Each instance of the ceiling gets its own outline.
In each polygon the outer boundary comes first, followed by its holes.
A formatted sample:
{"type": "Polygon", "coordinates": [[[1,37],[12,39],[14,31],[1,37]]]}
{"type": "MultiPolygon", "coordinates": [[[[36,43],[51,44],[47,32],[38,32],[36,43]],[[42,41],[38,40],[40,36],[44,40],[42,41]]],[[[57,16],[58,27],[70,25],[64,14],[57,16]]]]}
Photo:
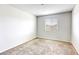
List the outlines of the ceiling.
{"type": "Polygon", "coordinates": [[[15,4],[11,5],[11,6],[19,9],[23,11],[31,13],[36,16],[45,15],[51,14],[64,12],[71,11],[73,11],[71,10],[75,7],[74,6],[73,4],[15,4]]]}

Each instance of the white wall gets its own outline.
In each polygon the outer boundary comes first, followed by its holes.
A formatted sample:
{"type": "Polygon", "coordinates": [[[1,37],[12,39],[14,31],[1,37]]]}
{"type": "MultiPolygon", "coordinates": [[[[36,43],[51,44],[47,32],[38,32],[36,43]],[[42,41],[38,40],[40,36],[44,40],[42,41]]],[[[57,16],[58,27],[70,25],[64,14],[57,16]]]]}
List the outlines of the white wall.
{"type": "Polygon", "coordinates": [[[38,22],[37,20],[38,25],[37,32],[37,36],[41,38],[45,38],[55,40],[65,41],[70,42],[71,40],[70,36],[71,32],[71,23],[72,13],[70,12],[66,12],[68,13],[62,13],[53,15],[45,16],[38,16],[38,22]],[[58,19],[58,32],[56,33],[49,32],[45,32],[45,24],[44,20],[46,19],[58,19]]]}
{"type": "Polygon", "coordinates": [[[72,22],[72,43],[76,50],[77,50],[77,51],[79,55],[79,5],[76,5],[74,9],[73,8],[72,17],[73,15],[72,22]]]}
{"type": "Polygon", "coordinates": [[[36,19],[34,15],[33,17],[33,15],[22,11],[8,5],[0,5],[0,52],[2,52],[6,50],[14,47],[18,45],[28,41],[36,37],[36,19]]]}

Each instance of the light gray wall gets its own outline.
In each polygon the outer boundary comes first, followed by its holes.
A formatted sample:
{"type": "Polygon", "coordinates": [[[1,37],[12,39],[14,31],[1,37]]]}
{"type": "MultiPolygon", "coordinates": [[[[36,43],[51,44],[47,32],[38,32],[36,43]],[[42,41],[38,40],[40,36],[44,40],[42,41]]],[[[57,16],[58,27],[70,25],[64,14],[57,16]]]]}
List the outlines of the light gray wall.
{"type": "Polygon", "coordinates": [[[38,20],[37,21],[38,25],[36,26],[38,26],[37,31],[37,37],[49,39],[55,40],[64,41],[70,42],[71,38],[70,33],[71,35],[71,23],[72,13],[70,12],[65,12],[67,13],[53,14],[55,15],[42,16],[38,16],[37,18],[38,20]],[[49,32],[45,32],[45,24],[44,20],[47,19],[55,19],[53,18],[58,19],[58,32],[56,33],[49,32]]]}
{"type": "Polygon", "coordinates": [[[72,22],[72,43],[76,50],[77,50],[77,51],[79,55],[79,5],[76,5],[74,9],[73,8],[72,17],[73,15],[72,22]]]}
{"type": "Polygon", "coordinates": [[[0,5],[0,52],[2,52],[6,50],[14,47],[18,45],[28,41],[36,37],[36,17],[31,14],[27,12],[22,12],[24,11],[19,10],[8,5],[0,5]]]}

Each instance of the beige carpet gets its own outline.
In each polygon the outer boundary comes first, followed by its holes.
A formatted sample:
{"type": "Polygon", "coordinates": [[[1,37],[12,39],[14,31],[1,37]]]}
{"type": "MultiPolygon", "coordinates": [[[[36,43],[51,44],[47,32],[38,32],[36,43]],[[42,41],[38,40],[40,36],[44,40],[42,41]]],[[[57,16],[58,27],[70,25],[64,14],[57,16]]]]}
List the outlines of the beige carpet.
{"type": "Polygon", "coordinates": [[[2,53],[0,54],[3,55],[77,55],[77,53],[72,45],[72,44],[66,42],[56,41],[45,39],[35,39],[31,41],[30,40],[27,44],[27,42],[23,44],[9,50],[2,53]]]}

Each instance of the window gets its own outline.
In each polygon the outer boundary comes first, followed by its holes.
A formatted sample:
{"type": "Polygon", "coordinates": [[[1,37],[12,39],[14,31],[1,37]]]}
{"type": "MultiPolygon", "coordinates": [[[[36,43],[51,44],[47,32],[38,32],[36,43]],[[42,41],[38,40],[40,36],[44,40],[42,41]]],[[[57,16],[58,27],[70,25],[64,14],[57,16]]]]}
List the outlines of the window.
{"type": "Polygon", "coordinates": [[[45,19],[45,32],[53,32],[53,33],[57,32],[58,28],[58,20],[56,19],[45,19]]]}

